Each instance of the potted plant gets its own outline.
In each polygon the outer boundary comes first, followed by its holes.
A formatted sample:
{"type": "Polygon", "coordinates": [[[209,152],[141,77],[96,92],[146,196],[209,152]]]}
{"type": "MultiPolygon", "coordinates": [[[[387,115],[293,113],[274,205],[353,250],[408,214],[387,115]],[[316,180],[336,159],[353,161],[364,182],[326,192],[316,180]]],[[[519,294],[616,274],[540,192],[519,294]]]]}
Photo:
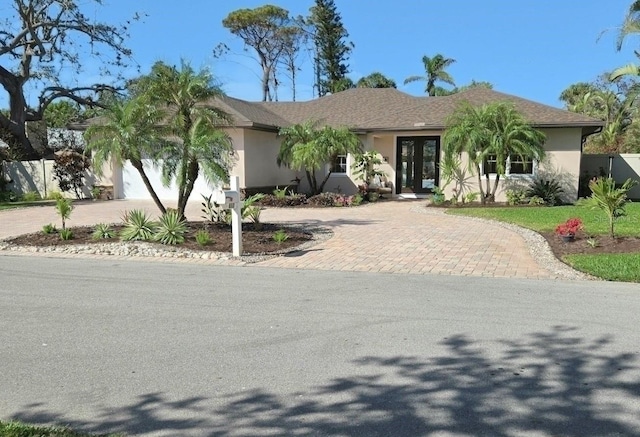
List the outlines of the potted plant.
{"type": "Polygon", "coordinates": [[[386,173],[376,168],[378,166],[384,163],[380,156],[380,155],[377,151],[374,150],[368,151],[355,156],[352,166],[354,176],[363,180],[363,184],[359,186],[359,190],[365,194],[371,202],[378,199],[379,195],[378,189],[381,188],[375,182],[376,176],[380,179],[386,177],[386,173]]]}
{"type": "Polygon", "coordinates": [[[558,225],[555,230],[555,233],[563,239],[563,241],[568,242],[573,241],[577,232],[583,229],[583,224],[580,218],[570,218],[565,222],[558,225]]]}

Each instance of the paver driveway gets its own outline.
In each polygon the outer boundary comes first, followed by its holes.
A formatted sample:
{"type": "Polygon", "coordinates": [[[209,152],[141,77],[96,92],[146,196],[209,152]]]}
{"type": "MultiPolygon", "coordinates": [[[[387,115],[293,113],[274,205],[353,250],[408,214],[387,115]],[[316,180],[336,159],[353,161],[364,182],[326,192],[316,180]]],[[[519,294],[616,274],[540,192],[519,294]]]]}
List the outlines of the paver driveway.
{"type": "MultiPolygon", "coordinates": [[[[299,223],[324,226],[332,229],[334,237],[307,250],[264,261],[256,265],[273,267],[352,271],[368,271],[413,274],[441,274],[533,278],[551,278],[555,275],[536,262],[529,252],[527,245],[520,235],[501,226],[444,214],[440,211],[416,212],[423,204],[419,201],[390,201],[353,208],[313,208],[285,209],[269,208],[263,211],[262,222],[299,223]]],[[[101,222],[118,222],[124,210],[143,208],[153,214],[157,211],[151,201],[129,201],[89,202],[78,204],[71,217],[70,225],[86,225],[101,222]]],[[[59,221],[53,207],[36,207],[27,209],[0,211],[0,238],[37,231],[46,223],[59,221]]],[[[200,204],[196,201],[188,207],[187,216],[194,219],[200,216],[200,204]]],[[[237,260],[228,262],[237,265],[237,260]]]]}

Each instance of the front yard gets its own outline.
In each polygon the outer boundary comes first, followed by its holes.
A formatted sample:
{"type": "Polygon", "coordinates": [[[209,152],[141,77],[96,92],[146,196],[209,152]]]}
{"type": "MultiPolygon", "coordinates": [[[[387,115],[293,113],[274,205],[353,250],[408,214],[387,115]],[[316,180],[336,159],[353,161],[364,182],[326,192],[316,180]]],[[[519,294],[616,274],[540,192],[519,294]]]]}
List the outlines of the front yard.
{"type": "Polygon", "coordinates": [[[490,219],[518,225],[541,233],[549,242],[554,252],[561,260],[580,271],[608,280],[640,282],[640,203],[629,203],[626,207],[627,215],[617,219],[615,229],[616,238],[612,239],[608,236],[608,220],[603,212],[581,205],[549,207],[519,207],[451,208],[447,212],[454,215],[462,215],[490,219]],[[585,228],[577,235],[575,241],[567,243],[562,241],[554,233],[556,226],[571,218],[581,218],[585,228]]]}

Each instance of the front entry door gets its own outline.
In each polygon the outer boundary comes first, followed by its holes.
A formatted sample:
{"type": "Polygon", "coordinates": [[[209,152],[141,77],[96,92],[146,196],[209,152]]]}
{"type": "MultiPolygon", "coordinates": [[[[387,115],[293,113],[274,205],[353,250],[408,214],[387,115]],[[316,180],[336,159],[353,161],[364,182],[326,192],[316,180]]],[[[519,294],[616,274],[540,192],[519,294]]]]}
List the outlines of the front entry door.
{"type": "Polygon", "coordinates": [[[430,193],[439,183],[439,173],[440,137],[411,136],[413,137],[397,137],[397,143],[396,194],[405,193],[430,193]]]}

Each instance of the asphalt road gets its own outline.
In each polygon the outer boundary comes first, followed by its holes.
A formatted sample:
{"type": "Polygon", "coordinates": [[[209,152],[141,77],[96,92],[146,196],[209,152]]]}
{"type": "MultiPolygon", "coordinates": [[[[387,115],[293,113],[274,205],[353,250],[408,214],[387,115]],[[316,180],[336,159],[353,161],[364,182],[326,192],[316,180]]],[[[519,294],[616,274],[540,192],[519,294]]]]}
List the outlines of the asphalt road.
{"type": "Polygon", "coordinates": [[[640,435],[640,337],[638,333],[640,286],[600,282],[572,282],[283,270],[254,267],[205,267],[192,265],[0,256],[0,419],[19,419],[27,422],[65,424],[84,431],[166,436],[330,435],[351,436],[575,436],[640,435]]]}

